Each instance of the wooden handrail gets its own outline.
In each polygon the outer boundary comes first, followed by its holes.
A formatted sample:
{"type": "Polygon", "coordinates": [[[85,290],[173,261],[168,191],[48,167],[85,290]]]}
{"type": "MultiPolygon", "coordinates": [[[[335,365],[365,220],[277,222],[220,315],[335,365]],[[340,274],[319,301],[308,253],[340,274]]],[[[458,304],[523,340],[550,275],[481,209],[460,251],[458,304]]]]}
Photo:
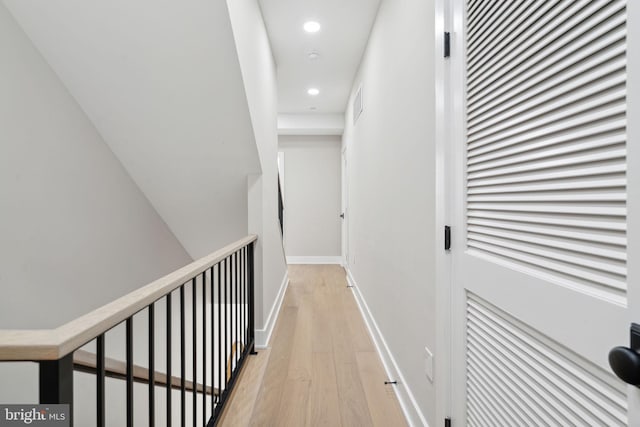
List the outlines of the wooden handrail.
{"type": "Polygon", "coordinates": [[[58,360],[74,351],[112,328],[159,299],[178,288],[189,280],[221,261],[238,250],[257,240],[257,235],[250,235],[200,259],[89,313],[67,323],[55,329],[47,330],[0,330],[0,361],[27,361],[58,360]]]}
{"type": "MultiPolygon", "coordinates": [[[[97,365],[96,354],[82,350],[76,350],[73,356],[74,370],[91,374],[97,374],[97,365]]],[[[105,376],[117,379],[126,379],[126,362],[105,357],[105,376]]],[[[134,382],[149,384],[149,369],[134,364],[133,369],[133,378],[134,382]]],[[[167,375],[155,370],[154,375],[155,386],[167,386],[167,375]]],[[[172,389],[181,390],[181,381],[180,377],[172,376],[170,379],[172,389]]],[[[207,386],[204,388],[206,395],[212,395],[219,396],[219,389],[207,386]]],[[[194,385],[192,381],[185,381],[185,390],[190,392],[194,391],[194,385]]],[[[203,385],[196,382],[195,387],[196,392],[203,393],[203,385]]]]}

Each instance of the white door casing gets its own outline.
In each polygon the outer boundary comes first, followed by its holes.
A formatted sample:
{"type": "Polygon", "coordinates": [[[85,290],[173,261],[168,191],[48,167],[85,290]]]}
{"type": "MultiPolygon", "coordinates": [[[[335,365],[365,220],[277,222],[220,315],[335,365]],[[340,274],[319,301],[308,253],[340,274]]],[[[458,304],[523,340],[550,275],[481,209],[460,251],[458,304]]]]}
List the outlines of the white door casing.
{"type": "Polygon", "coordinates": [[[348,208],[348,180],[347,157],[347,148],[345,145],[342,150],[341,161],[342,161],[341,174],[341,200],[342,210],[341,214],[343,215],[341,223],[342,249],[343,266],[349,266],[349,244],[348,227],[349,223],[348,208]]]}
{"type": "Polygon", "coordinates": [[[611,373],[606,356],[613,346],[628,345],[629,322],[640,321],[638,288],[633,281],[639,269],[630,262],[640,235],[634,229],[640,218],[632,208],[640,199],[632,177],[640,165],[639,149],[633,147],[635,98],[634,72],[637,58],[628,48],[636,38],[633,23],[640,23],[637,7],[621,0],[584,2],[452,0],[451,125],[453,208],[452,369],[452,415],[454,425],[640,425],[640,408],[637,388],[628,387],[611,373]]]}

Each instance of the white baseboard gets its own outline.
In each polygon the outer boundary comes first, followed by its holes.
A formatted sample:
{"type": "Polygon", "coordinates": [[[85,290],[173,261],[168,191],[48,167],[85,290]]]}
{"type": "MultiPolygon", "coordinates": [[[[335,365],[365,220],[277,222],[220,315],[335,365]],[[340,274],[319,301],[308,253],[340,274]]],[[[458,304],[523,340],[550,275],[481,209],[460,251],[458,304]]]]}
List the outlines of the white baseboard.
{"type": "Polygon", "coordinates": [[[256,329],[255,334],[255,349],[265,349],[268,347],[271,336],[277,320],[287,287],[289,283],[288,272],[285,272],[282,283],[268,317],[265,323],[264,329],[256,329]]]}
{"type": "Polygon", "coordinates": [[[356,282],[350,270],[346,268],[348,283],[352,290],[359,308],[362,314],[370,334],[373,340],[378,353],[383,363],[384,368],[389,379],[399,381],[395,389],[401,407],[408,421],[411,426],[423,426],[428,427],[428,424],[418,405],[416,400],[408,386],[374,318],[363,296],[360,292],[356,282]]]}
{"type": "Polygon", "coordinates": [[[287,256],[286,258],[287,264],[332,264],[343,265],[343,258],[340,256],[287,256]]]}

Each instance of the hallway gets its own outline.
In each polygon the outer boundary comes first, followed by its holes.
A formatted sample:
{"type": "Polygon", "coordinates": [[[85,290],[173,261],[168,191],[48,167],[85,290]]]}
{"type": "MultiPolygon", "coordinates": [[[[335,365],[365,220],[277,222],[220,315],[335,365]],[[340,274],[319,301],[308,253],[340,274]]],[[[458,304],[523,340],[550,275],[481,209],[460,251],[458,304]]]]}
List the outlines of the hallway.
{"type": "Polygon", "coordinates": [[[344,270],[338,266],[289,265],[290,281],[271,343],[270,348],[249,359],[223,417],[221,426],[303,426],[307,425],[346,426],[401,426],[406,424],[392,385],[383,385],[387,378],[351,291],[347,287],[344,270]]]}

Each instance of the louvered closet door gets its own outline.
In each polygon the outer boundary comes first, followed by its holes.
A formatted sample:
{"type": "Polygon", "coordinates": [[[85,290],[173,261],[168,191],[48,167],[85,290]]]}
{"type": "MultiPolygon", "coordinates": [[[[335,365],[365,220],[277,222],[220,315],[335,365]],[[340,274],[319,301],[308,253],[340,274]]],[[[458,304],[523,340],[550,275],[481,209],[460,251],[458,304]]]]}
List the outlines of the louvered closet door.
{"type": "MultiPolygon", "coordinates": [[[[640,425],[627,394],[638,395],[612,374],[606,358],[611,347],[628,344],[629,321],[640,322],[639,304],[634,313],[629,307],[633,290],[631,286],[630,223],[640,220],[640,213],[630,209],[634,187],[629,178],[640,163],[633,153],[629,129],[640,119],[629,107],[632,72],[628,48],[632,24],[631,1],[520,1],[460,0],[457,9],[460,21],[458,48],[459,82],[453,82],[453,92],[464,100],[457,112],[463,130],[455,141],[457,167],[454,278],[460,320],[453,351],[464,355],[458,368],[461,393],[453,398],[462,400],[457,416],[471,426],[601,426],[640,425]]],[[[640,291],[640,276],[634,289],[640,291]]]]}

